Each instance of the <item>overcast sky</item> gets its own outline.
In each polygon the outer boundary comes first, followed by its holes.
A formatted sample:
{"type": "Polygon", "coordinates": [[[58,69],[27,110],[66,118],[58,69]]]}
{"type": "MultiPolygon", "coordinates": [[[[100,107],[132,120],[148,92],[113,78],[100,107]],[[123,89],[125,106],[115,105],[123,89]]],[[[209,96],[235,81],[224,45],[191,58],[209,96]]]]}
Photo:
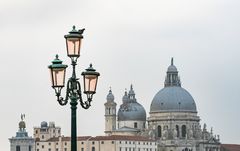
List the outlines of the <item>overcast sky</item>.
{"type": "MultiPolygon", "coordinates": [[[[166,71],[172,57],[181,77],[183,87],[191,93],[197,105],[198,113],[201,119],[201,124],[206,123],[209,130],[212,126],[215,134],[219,134],[222,143],[240,143],[240,122],[239,118],[240,112],[240,50],[240,0],[234,0],[100,0],[68,0],[41,0],[37,1],[27,0],[0,0],[0,60],[1,66],[0,91],[0,117],[1,121],[0,138],[0,150],[5,151],[11,150],[8,138],[15,136],[20,118],[20,113],[26,113],[27,130],[31,137],[34,126],[39,126],[42,121],[55,121],[56,126],[61,126],[63,135],[70,136],[70,106],[61,106],[57,103],[54,91],[51,87],[48,67],[57,52],[66,65],[71,61],[66,55],[64,35],[75,25],[79,28],[85,28],[81,57],[78,61],[77,73],[79,77],[82,71],[91,63],[101,74],[97,90],[92,106],[88,111],[78,107],[78,135],[104,135],[104,106],[110,85],[119,108],[125,88],[129,90],[130,84],[133,84],[136,95],[137,101],[143,105],[148,114],[151,102],[155,94],[162,88],[166,71]]],[[[68,78],[71,73],[71,68],[68,68],[68,78]]]]}

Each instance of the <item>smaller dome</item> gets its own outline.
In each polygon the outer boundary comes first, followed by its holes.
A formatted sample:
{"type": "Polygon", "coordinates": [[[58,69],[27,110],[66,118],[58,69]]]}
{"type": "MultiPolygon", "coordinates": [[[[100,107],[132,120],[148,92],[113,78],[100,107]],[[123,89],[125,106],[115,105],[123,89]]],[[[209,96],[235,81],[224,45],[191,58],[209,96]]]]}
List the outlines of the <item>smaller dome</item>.
{"type": "Polygon", "coordinates": [[[118,111],[118,121],[129,121],[133,120],[142,121],[146,121],[146,112],[143,106],[137,102],[136,98],[135,97],[135,93],[133,89],[133,86],[131,85],[129,93],[127,94],[126,90],[125,93],[125,95],[123,97],[123,103],[120,107],[118,111]]]}
{"type": "Polygon", "coordinates": [[[48,123],[46,121],[42,121],[44,122],[41,122],[41,128],[47,128],[48,127],[48,123]]]}
{"type": "Polygon", "coordinates": [[[142,105],[136,102],[132,102],[134,103],[128,103],[122,104],[118,112],[118,121],[127,121],[131,120],[146,121],[146,112],[142,105]]]}
{"type": "Polygon", "coordinates": [[[111,89],[110,89],[106,99],[108,100],[106,101],[114,101],[114,95],[112,93],[111,89]]]}

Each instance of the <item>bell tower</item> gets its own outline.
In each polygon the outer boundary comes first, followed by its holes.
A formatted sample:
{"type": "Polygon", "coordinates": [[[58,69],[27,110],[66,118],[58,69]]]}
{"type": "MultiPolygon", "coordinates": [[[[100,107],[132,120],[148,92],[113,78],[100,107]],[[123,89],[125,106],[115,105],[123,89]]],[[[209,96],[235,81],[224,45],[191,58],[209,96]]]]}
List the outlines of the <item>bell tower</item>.
{"type": "Polygon", "coordinates": [[[107,99],[107,102],[104,104],[105,108],[105,134],[107,135],[111,135],[112,131],[115,130],[116,130],[116,105],[117,105],[114,101],[114,95],[112,93],[111,87],[109,91],[109,92],[106,99],[107,99]]]}

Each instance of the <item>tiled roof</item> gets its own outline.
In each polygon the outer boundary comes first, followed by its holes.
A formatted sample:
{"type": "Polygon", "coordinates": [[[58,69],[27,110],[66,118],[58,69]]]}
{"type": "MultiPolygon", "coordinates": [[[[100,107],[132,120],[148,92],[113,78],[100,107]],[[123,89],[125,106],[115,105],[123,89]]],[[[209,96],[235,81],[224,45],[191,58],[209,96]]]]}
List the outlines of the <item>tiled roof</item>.
{"type": "MultiPolygon", "coordinates": [[[[77,137],[78,142],[79,141],[83,141],[88,139],[92,137],[90,136],[79,136],[81,137],[77,137]]],[[[59,137],[54,137],[47,140],[48,141],[52,141],[50,142],[59,141],[59,137]]],[[[71,139],[71,137],[62,137],[62,141],[70,141],[71,139]]]]}
{"type": "Polygon", "coordinates": [[[155,141],[155,140],[148,138],[150,137],[137,136],[133,136],[117,135],[113,135],[109,136],[99,136],[93,137],[89,140],[94,140],[98,141],[103,140],[124,140],[139,141],[155,141]]]}
{"type": "MultiPolygon", "coordinates": [[[[97,136],[93,137],[89,136],[81,136],[76,139],[79,141],[84,141],[88,140],[93,141],[110,140],[118,140],[135,141],[149,141],[153,142],[156,140],[152,139],[148,138],[150,137],[138,136],[134,136],[118,135],[113,135],[109,136],[97,136]]],[[[54,142],[59,141],[59,137],[54,137],[52,138],[51,138],[43,142],[54,142]]],[[[62,137],[62,141],[70,141],[71,139],[71,137],[62,137]]],[[[40,139],[36,139],[36,141],[40,141],[40,139]]]]}
{"type": "Polygon", "coordinates": [[[221,144],[221,151],[240,151],[240,145],[236,144],[221,144]]]}

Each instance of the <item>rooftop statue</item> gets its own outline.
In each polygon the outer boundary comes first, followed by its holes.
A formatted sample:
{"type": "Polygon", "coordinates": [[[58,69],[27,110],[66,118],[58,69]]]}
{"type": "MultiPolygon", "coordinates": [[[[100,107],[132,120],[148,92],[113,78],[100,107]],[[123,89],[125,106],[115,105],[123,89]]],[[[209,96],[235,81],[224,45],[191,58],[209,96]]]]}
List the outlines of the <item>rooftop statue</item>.
{"type": "Polygon", "coordinates": [[[25,121],[24,123],[25,115],[26,114],[21,114],[21,121],[19,123],[19,130],[23,131],[24,129],[25,131],[26,126],[25,121]]]}

